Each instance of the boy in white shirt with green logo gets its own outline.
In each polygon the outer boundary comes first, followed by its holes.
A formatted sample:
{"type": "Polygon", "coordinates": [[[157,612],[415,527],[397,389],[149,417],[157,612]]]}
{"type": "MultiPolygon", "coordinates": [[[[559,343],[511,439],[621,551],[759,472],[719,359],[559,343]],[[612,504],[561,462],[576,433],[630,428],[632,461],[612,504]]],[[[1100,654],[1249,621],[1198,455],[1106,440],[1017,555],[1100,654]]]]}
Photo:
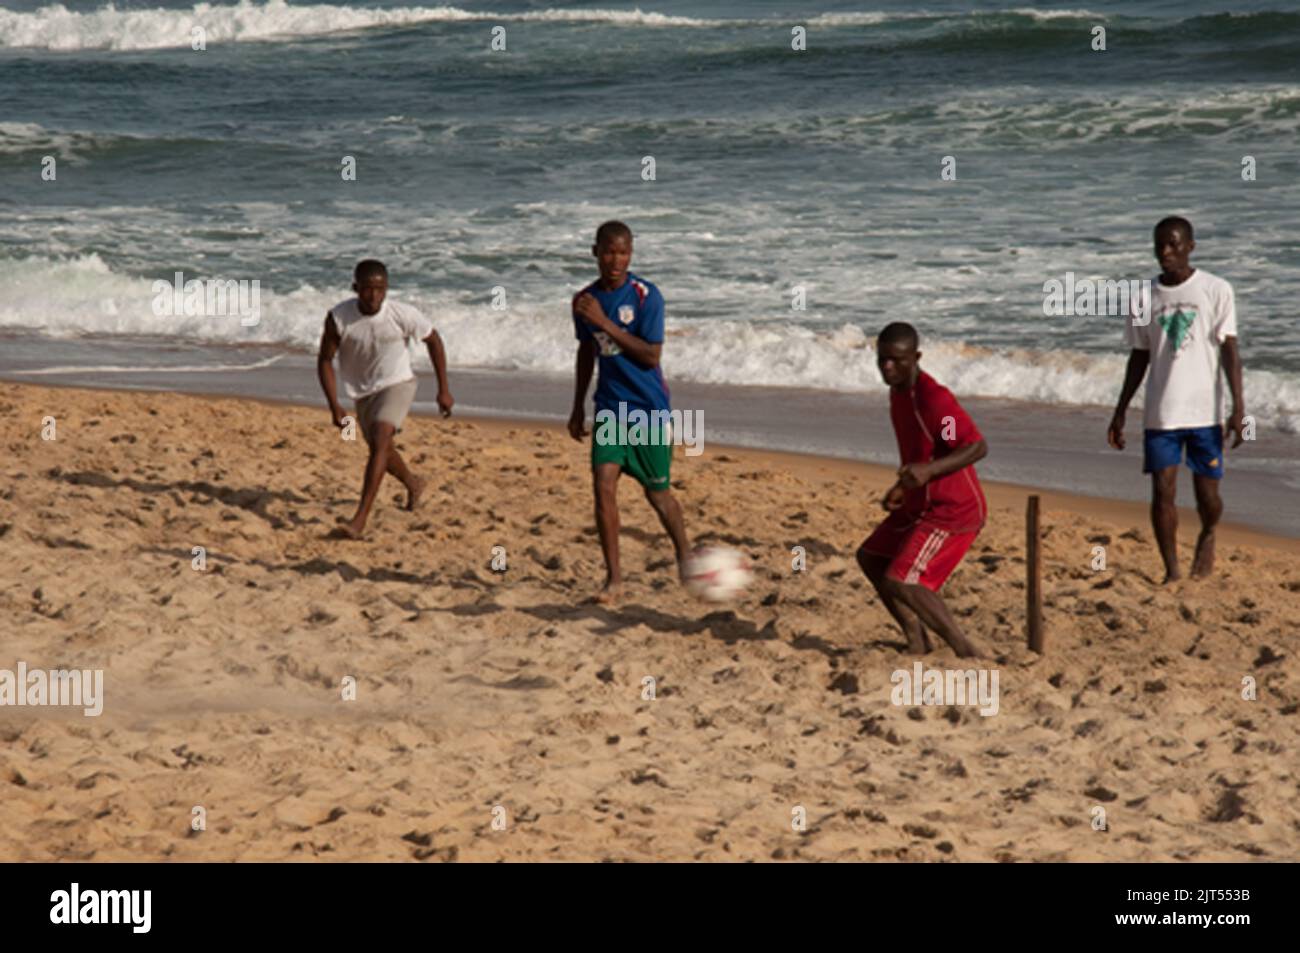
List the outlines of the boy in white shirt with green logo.
{"type": "Polygon", "coordinates": [[[1191,471],[1201,526],[1190,575],[1195,579],[1211,575],[1214,564],[1214,529],[1224,510],[1218,487],[1223,475],[1223,442],[1229,431],[1236,435],[1232,447],[1241,446],[1244,411],[1241,362],[1238,350],[1234,294],[1230,283],[1202,269],[1191,268],[1188,259],[1195,246],[1192,224],[1182,217],[1167,217],[1155,227],[1155,254],[1162,268],[1149,293],[1133,304],[1124,335],[1131,348],[1122,391],[1108,430],[1108,443],[1121,451],[1125,445],[1123,431],[1127,407],[1150,368],[1144,403],[1144,472],[1152,474],[1151,520],[1166,572],[1165,583],[1178,580],[1176,486],[1178,468],[1186,448],[1186,462],[1191,471]],[[1224,377],[1232,396],[1232,412],[1224,422],[1224,377]]]}

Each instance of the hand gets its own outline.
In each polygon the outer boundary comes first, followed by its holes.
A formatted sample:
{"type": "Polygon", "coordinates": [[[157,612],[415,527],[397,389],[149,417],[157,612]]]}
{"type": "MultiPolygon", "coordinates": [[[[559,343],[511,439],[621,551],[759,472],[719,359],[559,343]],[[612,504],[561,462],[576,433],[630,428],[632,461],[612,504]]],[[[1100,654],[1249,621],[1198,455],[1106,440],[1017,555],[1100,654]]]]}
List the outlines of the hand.
{"type": "Polygon", "coordinates": [[[1117,450],[1121,450],[1125,449],[1126,444],[1123,432],[1125,421],[1125,412],[1120,410],[1116,410],[1112,418],[1108,429],[1107,437],[1109,445],[1117,450]]]}
{"type": "Polygon", "coordinates": [[[882,501],[882,507],[887,511],[892,512],[898,509],[902,506],[904,500],[905,492],[903,488],[900,484],[896,483],[886,493],[882,501]]]}
{"type": "Polygon", "coordinates": [[[441,388],[437,395],[437,403],[444,418],[451,416],[454,400],[450,391],[445,388],[441,388]]]}
{"type": "Polygon", "coordinates": [[[575,408],[570,417],[568,423],[568,430],[571,436],[574,440],[581,441],[589,432],[585,425],[585,411],[581,408],[575,408]]]}
{"type": "Polygon", "coordinates": [[[1228,419],[1223,428],[1223,437],[1225,441],[1230,432],[1234,434],[1234,440],[1230,449],[1235,449],[1243,443],[1244,412],[1239,409],[1235,409],[1228,419]]]}
{"type": "Polygon", "coordinates": [[[578,316],[588,323],[593,328],[605,330],[610,323],[600,304],[593,295],[588,292],[581,295],[576,302],[574,309],[578,316]]]}
{"type": "Polygon", "coordinates": [[[919,488],[928,483],[932,475],[931,465],[924,463],[912,463],[902,466],[898,471],[898,485],[907,490],[919,488]]]}
{"type": "Polygon", "coordinates": [[[346,414],[341,406],[333,406],[331,410],[333,425],[337,428],[341,429],[346,426],[345,421],[346,414]]]}

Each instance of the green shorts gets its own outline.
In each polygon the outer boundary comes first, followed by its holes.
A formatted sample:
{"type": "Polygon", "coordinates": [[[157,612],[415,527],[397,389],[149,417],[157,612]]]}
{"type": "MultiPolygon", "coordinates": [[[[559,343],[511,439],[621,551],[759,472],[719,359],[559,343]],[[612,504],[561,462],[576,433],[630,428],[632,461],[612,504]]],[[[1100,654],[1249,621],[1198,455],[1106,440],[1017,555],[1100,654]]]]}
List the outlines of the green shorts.
{"type": "Polygon", "coordinates": [[[617,437],[612,433],[613,427],[602,428],[598,425],[593,429],[592,444],[592,466],[613,463],[618,465],[649,490],[660,491],[669,489],[672,452],[671,436],[667,427],[633,426],[618,429],[617,437]]]}

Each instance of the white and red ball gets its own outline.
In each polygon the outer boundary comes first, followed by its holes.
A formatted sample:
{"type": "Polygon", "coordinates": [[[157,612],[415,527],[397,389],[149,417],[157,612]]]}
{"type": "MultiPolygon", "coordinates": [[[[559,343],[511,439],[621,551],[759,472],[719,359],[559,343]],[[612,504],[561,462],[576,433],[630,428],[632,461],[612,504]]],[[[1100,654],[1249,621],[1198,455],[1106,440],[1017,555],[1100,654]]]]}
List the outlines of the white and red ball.
{"type": "Polygon", "coordinates": [[[706,546],[695,550],[688,558],[685,569],[685,584],[688,590],[697,597],[710,602],[727,602],[737,600],[752,582],[754,575],[749,559],[745,554],[733,548],[724,546],[706,546]]]}

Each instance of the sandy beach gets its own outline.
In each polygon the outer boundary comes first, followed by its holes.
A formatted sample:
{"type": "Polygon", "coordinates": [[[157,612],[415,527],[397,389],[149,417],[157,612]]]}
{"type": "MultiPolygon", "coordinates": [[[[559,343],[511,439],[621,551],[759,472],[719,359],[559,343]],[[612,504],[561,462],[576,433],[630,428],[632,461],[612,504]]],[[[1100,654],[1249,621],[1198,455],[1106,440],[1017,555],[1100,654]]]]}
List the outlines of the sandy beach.
{"type": "MultiPolygon", "coordinates": [[[[991,520],[943,593],[1000,673],[1000,710],[892,704],[890,674],[915,662],[853,561],[854,548],[877,521],[889,470],[839,460],[710,446],[701,457],[675,456],[674,477],[694,543],[725,542],[749,553],[758,575],[745,600],[727,607],[695,602],[676,584],[670,546],[631,480],[621,484],[626,602],[616,609],[584,604],[603,573],[591,511],[588,451],[553,425],[411,417],[397,443],[417,472],[433,479],[422,508],[405,513],[399,484],[386,481],[365,542],[327,539],[337,517],[352,515],[360,483],[365,445],[341,441],[326,410],[224,398],[11,385],[0,403],[0,430],[7,453],[0,489],[0,606],[9,623],[0,667],[103,669],[104,711],[0,707],[0,856],[7,860],[537,860],[1280,861],[1300,856],[1299,540],[1224,526],[1216,578],[1163,586],[1144,505],[1043,493],[1046,655],[1024,648],[1024,487],[987,484],[991,520]],[[806,572],[791,571],[794,546],[807,552],[806,572]],[[507,571],[490,568],[495,546],[505,547],[507,571]],[[205,547],[206,570],[193,569],[194,547],[205,547]],[[207,830],[191,830],[195,807],[203,808],[207,830]],[[41,439],[44,418],[54,417],[55,440],[41,439]],[[343,678],[356,679],[356,699],[344,700],[343,678]],[[1106,569],[1093,569],[1096,546],[1105,547],[1106,569]]],[[[1182,564],[1189,565],[1195,517],[1182,511],[1182,564]]],[[[945,647],[923,658],[926,667],[963,667],[945,647]]]]}

